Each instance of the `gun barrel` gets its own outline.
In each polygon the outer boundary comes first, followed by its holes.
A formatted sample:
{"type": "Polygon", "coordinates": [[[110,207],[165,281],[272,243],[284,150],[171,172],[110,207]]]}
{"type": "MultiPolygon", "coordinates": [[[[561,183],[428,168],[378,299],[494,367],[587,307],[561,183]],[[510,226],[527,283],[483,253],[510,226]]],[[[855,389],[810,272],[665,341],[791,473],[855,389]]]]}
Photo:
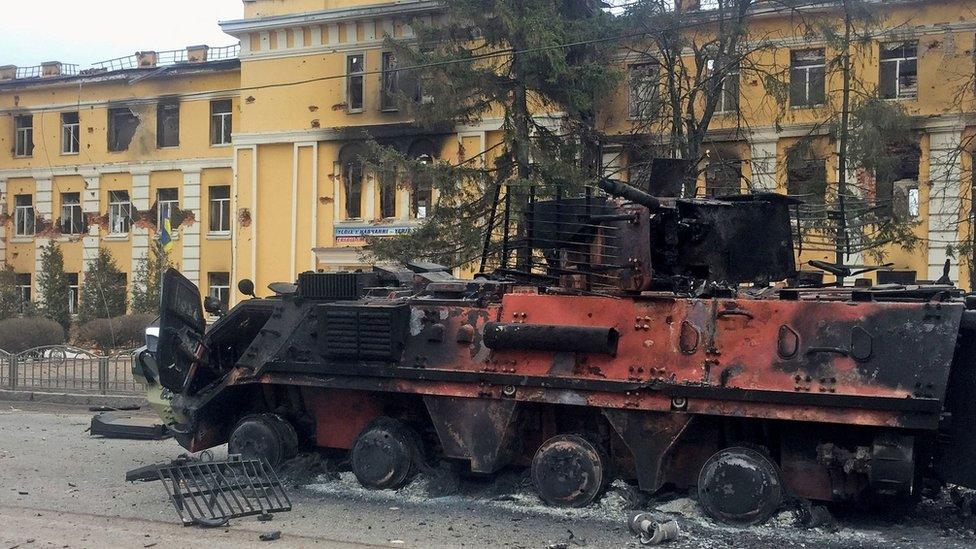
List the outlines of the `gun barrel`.
{"type": "Polygon", "coordinates": [[[659,199],[644,192],[630,185],[616,180],[606,179],[601,179],[598,184],[601,189],[611,195],[623,198],[646,207],[651,210],[655,210],[661,208],[661,203],[659,199]]]}

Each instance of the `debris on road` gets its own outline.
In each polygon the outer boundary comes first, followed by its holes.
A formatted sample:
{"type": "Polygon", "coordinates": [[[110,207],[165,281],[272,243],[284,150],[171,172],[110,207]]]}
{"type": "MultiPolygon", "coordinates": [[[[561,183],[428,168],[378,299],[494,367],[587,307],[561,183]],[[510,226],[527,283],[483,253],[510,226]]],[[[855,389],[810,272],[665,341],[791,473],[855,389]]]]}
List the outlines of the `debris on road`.
{"type": "Polygon", "coordinates": [[[273,531],[264,533],[259,536],[260,541],[275,541],[281,539],[281,531],[273,531]]]}
{"type": "Polygon", "coordinates": [[[148,418],[136,417],[110,412],[102,412],[94,415],[91,420],[90,435],[106,438],[141,440],[163,440],[172,436],[166,426],[148,418]]]}
{"type": "Polygon", "coordinates": [[[148,481],[151,473],[155,472],[155,479],[162,482],[170,499],[184,525],[197,525],[205,527],[217,527],[225,525],[230,519],[258,515],[264,521],[273,513],[284,512],[292,510],[291,502],[274,470],[261,460],[246,460],[234,454],[224,461],[206,460],[184,455],[170,463],[143,467],[127,472],[126,479],[132,481],[139,480],[148,481]]]}
{"type": "Polygon", "coordinates": [[[640,544],[647,546],[658,545],[665,542],[676,540],[680,534],[680,528],[676,520],[670,520],[663,522],[658,521],[651,513],[638,513],[630,518],[628,524],[631,532],[638,537],[640,544]]]}

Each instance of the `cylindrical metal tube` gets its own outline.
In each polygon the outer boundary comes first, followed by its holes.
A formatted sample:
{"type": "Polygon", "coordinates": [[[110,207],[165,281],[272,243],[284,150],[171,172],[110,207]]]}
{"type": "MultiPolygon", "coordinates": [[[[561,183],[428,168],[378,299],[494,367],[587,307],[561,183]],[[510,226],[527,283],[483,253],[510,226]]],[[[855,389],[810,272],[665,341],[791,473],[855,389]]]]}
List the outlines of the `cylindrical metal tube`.
{"type": "Polygon", "coordinates": [[[490,322],[484,326],[484,341],[486,346],[492,349],[512,349],[592,353],[612,355],[616,354],[619,337],[618,331],[611,327],[595,327],[527,324],[490,322]]]}
{"type": "Polygon", "coordinates": [[[601,189],[611,195],[623,198],[630,201],[644,206],[651,210],[655,210],[661,208],[661,203],[657,198],[646,193],[628,184],[609,179],[601,179],[598,184],[601,189]]]}

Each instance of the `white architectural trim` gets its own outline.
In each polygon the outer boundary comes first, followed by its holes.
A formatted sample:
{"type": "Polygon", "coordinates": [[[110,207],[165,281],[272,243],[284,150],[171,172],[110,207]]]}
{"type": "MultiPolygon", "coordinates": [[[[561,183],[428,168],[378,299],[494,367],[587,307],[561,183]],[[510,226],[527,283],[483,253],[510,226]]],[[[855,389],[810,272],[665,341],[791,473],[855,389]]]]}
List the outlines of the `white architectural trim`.
{"type": "MultiPolygon", "coordinates": [[[[100,205],[100,175],[96,174],[84,174],[85,186],[85,190],[83,194],[83,211],[86,215],[91,214],[96,216],[99,215],[100,205]]],[[[83,246],[83,271],[87,273],[91,265],[97,258],[100,245],[100,228],[98,224],[92,224],[87,226],[87,234],[82,238],[83,246]]]]}
{"type": "MultiPolygon", "coordinates": [[[[6,263],[6,225],[0,223],[0,268],[6,263]]],[[[7,181],[5,177],[0,176],[0,212],[7,212],[7,181]]]]}
{"type": "Polygon", "coordinates": [[[395,3],[379,3],[372,5],[330,9],[310,12],[224,21],[219,24],[224,33],[238,37],[244,34],[257,31],[267,31],[282,28],[354,21],[366,18],[404,16],[436,11],[443,8],[440,2],[431,0],[402,0],[395,3]]]}
{"type": "MultiPolygon", "coordinates": [[[[929,132],[929,181],[930,187],[928,225],[928,262],[927,279],[936,280],[942,276],[946,259],[948,258],[948,248],[958,241],[958,223],[962,205],[960,194],[961,164],[960,146],[962,138],[962,128],[929,132]]],[[[959,266],[956,262],[951,265],[949,275],[952,281],[959,281],[959,266]]]]}
{"type": "MultiPolygon", "coordinates": [[[[130,226],[131,244],[131,261],[129,282],[133,292],[136,288],[135,276],[142,262],[148,259],[149,249],[149,230],[132,222],[130,226]]],[[[138,170],[131,173],[131,190],[130,199],[132,210],[139,212],[147,212],[150,207],[150,172],[146,170],[138,170]]]]}
{"type": "Polygon", "coordinates": [[[0,179],[23,178],[41,179],[62,176],[77,175],[81,173],[102,175],[106,174],[166,171],[199,171],[205,169],[232,168],[234,161],[230,158],[212,158],[187,159],[175,160],[152,160],[140,162],[123,162],[112,164],[94,164],[72,165],[37,168],[26,168],[0,169],[0,179]]]}
{"type": "Polygon", "coordinates": [[[201,237],[202,205],[201,170],[184,170],[183,175],[183,193],[181,209],[192,212],[195,217],[195,222],[190,225],[181,227],[180,232],[182,243],[182,261],[181,270],[188,279],[199,287],[202,282],[200,241],[201,237]]]}
{"type": "Polygon", "coordinates": [[[312,250],[310,250],[311,256],[310,270],[315,271],[317,266],[317,258],[313,250],[318,246],[318,228],[319,190],[318,142],[312,142],[312,179],[311,224],[311,237],[310,242],[312,250]]]}
{"type": "MultiPolygon", "coordinates": [[[[156,105],[163,97],[144,97],[125,100],[97,100],[67,103],[56,103],[32,105],[27,107],[0,109],[0,114],[55,112],[70,110],[78,110],[88,108],[103,108],[116,105],[135,106],[156,105]]],[[[165,95],[166,99],[178,99],[182,102],[199,101],[208,101],[239,98],[240,94],[237,90],[216,90],[203,92],[188,92],[183,94],[165,95]]]]}

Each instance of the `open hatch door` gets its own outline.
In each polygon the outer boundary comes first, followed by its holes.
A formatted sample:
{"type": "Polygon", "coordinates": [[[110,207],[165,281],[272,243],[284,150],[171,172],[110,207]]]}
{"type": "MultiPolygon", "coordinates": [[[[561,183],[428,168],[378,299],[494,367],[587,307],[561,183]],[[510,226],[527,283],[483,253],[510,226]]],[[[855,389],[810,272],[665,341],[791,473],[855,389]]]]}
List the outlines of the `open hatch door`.
{"type": "Polygon", "coordinates": [[[205,329],[205,322],[198,287],[174,269],[170,268],[163,275],[160,310],[159,335],[156,357],[161,385],[175,393],[182,393],[188,377],[195,366],[205,360],[203,340],[205,329]]]}

